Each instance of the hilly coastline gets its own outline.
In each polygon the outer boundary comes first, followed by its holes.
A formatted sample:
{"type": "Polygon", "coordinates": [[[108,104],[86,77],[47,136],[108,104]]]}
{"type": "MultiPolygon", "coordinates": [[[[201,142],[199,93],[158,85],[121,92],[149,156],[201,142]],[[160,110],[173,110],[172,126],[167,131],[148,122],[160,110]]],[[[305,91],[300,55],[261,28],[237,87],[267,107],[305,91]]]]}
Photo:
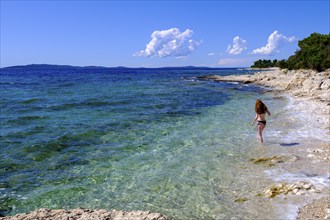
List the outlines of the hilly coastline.
{"type": "Polygon", "coordinates": [[[47,64],[30,64],[26,65],[18,65],[1,68],[2,69],[16,69],[23,70],[21,69],[34,70],[62,70],[66,69],[71,70],[78,69],[76,70],[86,69],[84,70],[110,69],[117,69],[122,70],[122,69],[126,70],[135,69],[133,70],[140,69],[148,69],[165,70],[169,70],[173,69],[178,70],[209,70],[230,69],[238,69],[236,68],[218,68],[206,67],[188,66],[168,67],[156,67],[152,68],[140,67],[126,67],[122,66],[114,67],[94,66],[79,66],[67,65],[47,64]]]}

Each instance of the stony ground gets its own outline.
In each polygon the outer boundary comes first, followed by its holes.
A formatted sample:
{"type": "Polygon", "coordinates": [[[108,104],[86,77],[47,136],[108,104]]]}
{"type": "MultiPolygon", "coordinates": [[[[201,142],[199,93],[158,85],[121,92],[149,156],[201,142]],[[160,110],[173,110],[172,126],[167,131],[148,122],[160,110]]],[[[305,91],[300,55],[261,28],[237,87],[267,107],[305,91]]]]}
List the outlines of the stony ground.
{"type": "Polygon", "coordinates": [[[308,204],[301,209],[299,211],[297,220],[310,220],[325,219],[329,220],[330,218],[330,196],[328,196],[312,202],[313,203],[308,204]]]}
{"type": "Polygon", "coordinates": [[[309,97],[322,102],[330,103],[330,69],[323,72],[317,72],[310,70],[281,70],[277,68],[272,68],[267,71],[258,72],[252,75],[246,75],[212,76],[200,77],[201,79],[214,80],[214,81],[239,82],[245,84],[251,84],[249,83],[257,84],[274,88],[279,91],[284,91],[282,92],[288,93],[296,97],[309,97]]]}
{"type": "Polygon", "coordinates": [[[97,210],[82,209],[62,210],[38,209],[38,210],[28,213],[23,214],[19,214],[14,216],[0,218],[2,220],[43,220],[47,219],[58,220],[168,220],[170,219],[158,213],[153,213],[146,211],[132,211],[128,212],[124,211],[117,211],[115,210],[109,211],[101,209],[97,210]]]}

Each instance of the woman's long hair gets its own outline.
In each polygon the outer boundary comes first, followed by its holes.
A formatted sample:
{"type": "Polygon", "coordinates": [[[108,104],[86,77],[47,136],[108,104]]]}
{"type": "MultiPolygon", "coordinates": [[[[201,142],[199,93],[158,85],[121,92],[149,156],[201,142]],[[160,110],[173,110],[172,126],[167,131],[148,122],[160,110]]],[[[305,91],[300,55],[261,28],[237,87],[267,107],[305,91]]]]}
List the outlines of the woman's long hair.
{"type": "Polygon", "coordinates": [[[255,112],[258,114],[265,114],[266,112],[267,106],[266,108],[265,104],[259,99],[256,100],[255,108],[255,112]]]}

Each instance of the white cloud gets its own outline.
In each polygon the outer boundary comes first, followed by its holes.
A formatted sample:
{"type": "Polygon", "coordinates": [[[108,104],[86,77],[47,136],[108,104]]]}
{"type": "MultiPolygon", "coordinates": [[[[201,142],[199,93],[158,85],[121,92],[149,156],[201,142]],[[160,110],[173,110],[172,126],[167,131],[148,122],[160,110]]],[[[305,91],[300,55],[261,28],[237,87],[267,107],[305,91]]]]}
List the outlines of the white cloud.
{"type": "Polygon", "coordinates": [[[258,54],[269,55],[280,52],[279,51],[278,48],[282,46],[284,44],[293,42],[297,40],[296,37],[292,36],[293,37],[287,37],[281,34],[276,30],[270,35],[268,39],[268,43],[264,47],[258,48],[252,51],[252,54],[258,54]]]}
{"type": "Polygon", "coordinates": [[[186,56],[196,49],[197,49],[200,43],[195,41],[191,39],[193,32],[192,30],[188,29],[182,32],[177,28],[171,28],[171,29],[159,31],[154,31],[151,36],[152,40],[147,44],[145,49],[135,53],[134,56],[143,56],[150,57],[154,56],[161,57],[167,57],[172,56],[181,58],[186,56]]]}
{"type": "Polygon", "coordinates": [[[216,54],[212,52],[211,52],[207,54],[209,55],[207,56],[214,56],[216,54]]]}
{"type": "Polygon", "coordinates": [[[243,51],[247,49],[245,46],[246,42],[247,41],[243,39],[238,36],[236,36],[233,40],[233,45],[228,45],[227,49],[227,53],[231,54],[232,55],[238,55],[242,53],[243,51]]]}

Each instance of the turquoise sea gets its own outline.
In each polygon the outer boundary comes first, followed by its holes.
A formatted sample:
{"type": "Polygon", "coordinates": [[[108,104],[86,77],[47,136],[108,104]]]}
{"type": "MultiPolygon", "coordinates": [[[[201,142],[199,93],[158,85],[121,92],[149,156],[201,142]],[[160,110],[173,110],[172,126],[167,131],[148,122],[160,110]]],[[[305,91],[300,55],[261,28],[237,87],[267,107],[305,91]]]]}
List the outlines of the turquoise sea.
{"type": "MultiPolygon", "coordinates": [[[[283,112],[289,101],[285,97],[275,98],[267,92],[265,88],[234,83],[224,83],[198,80],[198,76],[214,75],[253,74],[249,70],[233,69],[192,69],[109,69],[45,70],[1,69],[0,104],[1,108],[0,209],[1,215],[12,215],[41,208],[66,209],[80,207],[94,209],[150,210],[178,219],[257,218],[270,212],[269,211],[242,205],[235,200],[244,197],[249,198],[249,192],[260,183],[264,177],[260,168],[252,168],[249,160],[257,153],[260,146],[257,142],[256,131],[251,125],[254,114],[254,103],[257,98],[262,98],[271,110],[274,118],[283,112]]],[[[272,146],[280,146],[280,141],[270,133],[276,134],[271,122],[265,131],[265,143],[272,146]]]]}

